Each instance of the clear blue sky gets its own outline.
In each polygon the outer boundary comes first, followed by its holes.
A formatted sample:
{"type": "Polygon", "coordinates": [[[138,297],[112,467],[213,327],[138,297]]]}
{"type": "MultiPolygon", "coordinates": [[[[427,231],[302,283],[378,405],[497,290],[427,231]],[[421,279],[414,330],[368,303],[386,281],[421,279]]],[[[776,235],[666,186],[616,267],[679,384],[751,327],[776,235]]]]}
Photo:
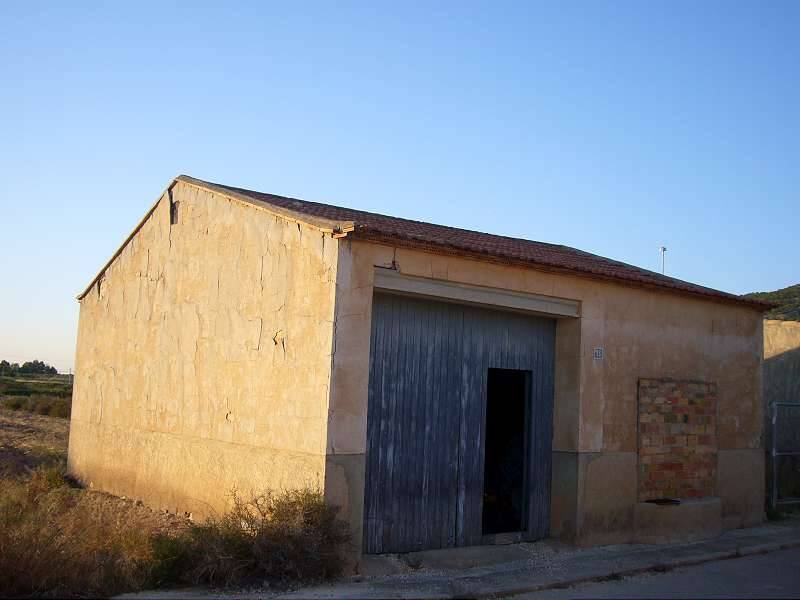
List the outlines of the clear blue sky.
{"type": "Polygon", "coordinates": [[[0,297],[0,357],[20,361],[37,357],[64,369],[72,367],[78,307],[74,298],[121,242],[172,177],[180,173],[239,186],[435,222],[569,245],[656,270],[660,244],[668,245],[667,271],[674,276],[736,293],[779,288],[799,281],[797,238],[800,197],[800,1],[704,2],[679,2],[363,3],[72,3],[0,2],[0,252],[3,276],[0,297]]]}

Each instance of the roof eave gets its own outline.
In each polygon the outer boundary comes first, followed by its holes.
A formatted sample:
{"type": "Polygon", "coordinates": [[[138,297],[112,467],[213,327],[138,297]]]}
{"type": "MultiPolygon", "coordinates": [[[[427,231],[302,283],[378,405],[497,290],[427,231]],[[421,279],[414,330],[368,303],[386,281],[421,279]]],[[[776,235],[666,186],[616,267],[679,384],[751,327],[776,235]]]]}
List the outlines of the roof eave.
{"type": "Polygon", "coordinates": [[[706,293],[607,275],[591,271],[557,266],[531,260],[491,253],[484,253],[459,247],[455,245],[411,238],[365,228],[357,228],[347,237],[372,242],[407,247],[437,253],[443,253],[492,263],[518,266],[550,273],[554,273],[610,282],[631,287],[635,287],[722,303],[748,307],[763,313],[776,307],[773,304],[721,292],[715,293],[706,293]]]}

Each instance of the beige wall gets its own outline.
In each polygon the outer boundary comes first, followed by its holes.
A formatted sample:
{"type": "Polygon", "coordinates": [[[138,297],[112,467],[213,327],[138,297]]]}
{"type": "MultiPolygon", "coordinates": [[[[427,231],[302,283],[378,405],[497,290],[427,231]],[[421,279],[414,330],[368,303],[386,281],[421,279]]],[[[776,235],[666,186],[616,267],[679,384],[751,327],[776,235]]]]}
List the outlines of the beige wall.
{"type": "MultiPolygon", "coordinates": [[[[337,280],[336,333],[327,452],[336,465],[326,482],[331,500],[342,505],[352,521],[356,540],[360,540],[362,498],[352,496],[353,483],[363,479],[363,473],[349,472],[343,465],[362,470],[365,448],[371,306],[374,266],[396,266],[400,273],[576,300],[581,303],[581,318],[558,321],[556,349],[556,397],[553,447],[565,472],[554,472],[553,499],[575,496],[574,506],[554,505],[552,531],[583,543],[613,543],[633,540],[637,469],[637,382],[640,377],[667,377],[718,382],[719,397],[719,451],[744,453],[762,467],[736,474],[739,487],[763,489],[761,381],[762,316],[754,309],[591,280],[347,239],[340,244],[337,280]],[[604,346],[605,360],[593,360],[592,349],[604,346]]],[[[761,509],[744,508],[735,498],[722,497],[723,513],[729,524],[758,521],[761,509]],[[751,509],[759,514],[740,514],[751,509]]],[[[724,483],[717,485],[717,494],[732,487],[724,483]]],[[[728,471],[720,468],[720,476],[728,476],[728,471]]]]}
{"type": "Polygon", "coordinates": [[[768,360],[772,358],[777,357],[787,352],[797,350],[800,346],[800,322],[794,321],[774,320],[768,319],[764,321],[764,359],[768,360]]]}
{"type": "Polygon", "coordinates": [[[166,192],[152,214],[81,303],[68,466],[82,480],[98,488],[141,499],[155,506],[202,515],[225,508],[227,491],[324,484],[327,415],[332,350],[337,251],[337,241],[314,228],[180,182],[171,191],[178,203],[179,224],[170,225],[170,202],[166,192]]]}
{"type": "Polygon", "coordinates": [[[764,388],[765,400],[767,405],[771,402],[800,402],[800,322],[775,320],[764,320],[764,388]]]}
{"type": "Polygon", "coordinates": [[[171,191],[179,206],[179,224],[171,226],[168,194],[81,302],[69,463],[74,473],[91,485],[161,507],[203,515],[226,508],[226,491],[321,484],[330,502],[341,506],[353,529],[357,551],[361,538],[366,438],[370,329],[374,266],[396,266],[401,273],[579,301],[581,317],[560,319],[557,325],[552,534],[587,544],[634,540],[637,468],[637,382],[640,377],[703,380],[718,383],[720,468],[716,487],[727,527],[755,523],[762,517],[756,489],[763,490],[761,378],[762,328],[760,314],[752,309],[597,281],[346,239],[337,240],[320,230],[179,181],[171,191]],[[605,348],[605,360],[593,360],[592,349],[605,348]]]}

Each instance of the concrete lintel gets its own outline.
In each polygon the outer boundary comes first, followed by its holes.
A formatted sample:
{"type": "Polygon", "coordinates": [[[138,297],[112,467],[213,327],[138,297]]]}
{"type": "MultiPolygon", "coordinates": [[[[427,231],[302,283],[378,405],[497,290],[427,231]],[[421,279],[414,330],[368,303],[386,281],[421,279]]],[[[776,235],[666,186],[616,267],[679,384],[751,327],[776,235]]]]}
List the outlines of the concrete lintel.
{"type": "Polygon", "coordinates": [[[415,295],[458,302],[511,309],[558,317],[580,317],[580,302],[572,300],[501,289],[407,275],[390,268],[375,267],[374,289],[390,292],[415,295]]]}

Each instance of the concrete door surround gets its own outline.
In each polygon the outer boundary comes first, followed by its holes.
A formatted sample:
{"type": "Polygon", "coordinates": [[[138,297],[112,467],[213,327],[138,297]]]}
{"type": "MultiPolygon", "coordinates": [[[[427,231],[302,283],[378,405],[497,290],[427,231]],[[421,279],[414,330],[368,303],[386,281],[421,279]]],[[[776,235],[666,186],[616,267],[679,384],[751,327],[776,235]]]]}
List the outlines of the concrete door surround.
{"type": "MultiPolygon", "coordinates": [[[[396,269],[374,265],[373,293],[389,293],[424,299],[468,305],[496,310],[521,313],[553,319],[556,324],[554,412],[551,418],[553,434],[563,439],[576,437],[578,433],[577,406],[579,395],[579,382],[576,375],[579,371],[580,343],[581,301],[499,288],[404,274],[396,269]]],[[[550,492],[551,516],[561,512],[554,506],[565,493],[577,496],[577,489],[564,490],[559,488],[550,492]]],[[[554,451],[552,468],[558,471],[553,474],[553,484],[565,480],[565,474],[560,472],[561,461],[555,461],[559,453],[554,451]]],[[[550,534],[560,538],[565,534],[564,528],[557,520],[551,520],[550,534]]],[[[576,518],[572,514],[569,520],[576,518]]]]}

